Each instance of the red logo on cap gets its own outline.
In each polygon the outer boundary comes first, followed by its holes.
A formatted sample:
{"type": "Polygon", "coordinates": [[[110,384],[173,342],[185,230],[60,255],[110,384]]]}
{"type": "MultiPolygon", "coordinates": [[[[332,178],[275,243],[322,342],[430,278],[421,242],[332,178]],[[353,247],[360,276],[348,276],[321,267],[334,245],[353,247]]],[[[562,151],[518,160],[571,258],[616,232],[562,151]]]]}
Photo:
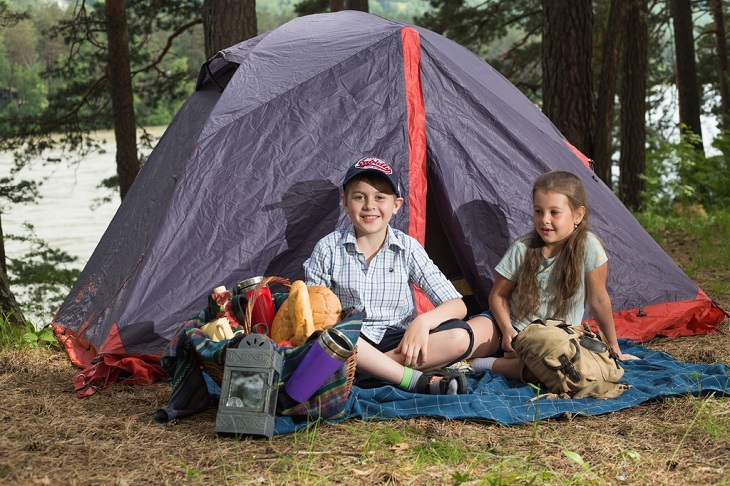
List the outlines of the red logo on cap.
{"type": "Polygon", "coordinates": [[[375,169],[380,171],[390,176],[393,172],[392,168],[384,161],[376,157],[365,157],[356,162],[355,167],[359,169],[375,169]]]}

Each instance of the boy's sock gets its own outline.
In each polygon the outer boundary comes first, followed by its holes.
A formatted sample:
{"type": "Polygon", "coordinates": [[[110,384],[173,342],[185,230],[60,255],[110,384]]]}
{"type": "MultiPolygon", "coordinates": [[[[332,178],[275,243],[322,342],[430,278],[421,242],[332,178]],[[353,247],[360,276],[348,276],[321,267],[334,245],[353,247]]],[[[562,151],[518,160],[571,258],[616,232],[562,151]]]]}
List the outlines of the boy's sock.
{"type": "Polygon", "coordinates": [[[476,372],[482,372],[488,370],[492,370],[493,365],[497,358],[495,357],[487,357],[485,358],[473,358],[471,365],[475,373],[476,372]]]}
{"type": "Polygon", "coordinates": [[[404,367],[405,369],[403,377],[399,386],[402,389],[408,391],[415,391],[418,380],[421,376],[422,372],[408,367],[404,367]]]}
{"type": "Polygon", "coordinates": [[[405,371],[399,387],[404,390],[417,393],[436,394],[442,395],[447,394],[467,393],[467,384],[465,376],[461,373],[444,370],[439,370],[425,374],[420,371],[405,367],[405,371]]]}

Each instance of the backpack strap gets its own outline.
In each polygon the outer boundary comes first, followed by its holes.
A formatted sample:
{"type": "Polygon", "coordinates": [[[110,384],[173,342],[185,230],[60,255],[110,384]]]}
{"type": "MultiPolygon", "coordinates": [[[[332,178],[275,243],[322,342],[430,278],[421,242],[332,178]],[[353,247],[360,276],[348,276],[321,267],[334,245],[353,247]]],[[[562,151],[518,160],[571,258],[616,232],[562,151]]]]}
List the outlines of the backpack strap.
{"type": "MultiPolygon", "coordinates": [[[[572,380],[576,381],[580,380],[580,376],[577,370],[575,369],[574,364],[580,357],[580,347],[578,343],[575,339],[570,339],[570,343],[571,343],[575,352],[572,357],[569,357],[565,354],[561,354],[558,358],[560,365],[558,366],[552,366],[544,359],[542,360],[545,367],[553,371],[561,370],[567,374],[572,380]]],[[[571,334],[575,333],[568,329],[564,329],[571,334]]]]}

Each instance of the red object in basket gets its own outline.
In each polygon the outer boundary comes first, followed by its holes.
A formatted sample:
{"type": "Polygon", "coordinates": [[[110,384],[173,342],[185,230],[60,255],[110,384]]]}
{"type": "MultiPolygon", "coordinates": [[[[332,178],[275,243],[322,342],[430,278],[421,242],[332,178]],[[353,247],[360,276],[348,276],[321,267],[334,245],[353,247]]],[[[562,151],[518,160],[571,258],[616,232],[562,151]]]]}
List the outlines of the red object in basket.
{"type": "MultiPolygon", "coordinates": [[[[270,336],[271,328],[276,313],[270,289],[266,286],[261,287],[251,310],[251,319],[250,326],[252,330],[257,329],[258,325],[262,323],[266,325],[266,334],[270,336]]],[[[263,279],[263,277],[255,277],[245,280],[236,285],[238,293],[245,293],[251,299],[255,288],[263,279]]]]}

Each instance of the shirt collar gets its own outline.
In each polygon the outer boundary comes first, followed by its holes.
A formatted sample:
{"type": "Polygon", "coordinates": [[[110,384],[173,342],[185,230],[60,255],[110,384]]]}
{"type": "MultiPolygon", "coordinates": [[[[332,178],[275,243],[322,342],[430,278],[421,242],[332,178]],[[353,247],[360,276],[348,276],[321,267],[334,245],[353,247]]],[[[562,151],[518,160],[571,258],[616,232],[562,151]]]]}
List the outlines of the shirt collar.
{"type": "MultiPolygon", "coordinates": [[[[387,231],[387,235],[385,245],[393,249],[403,249],[404,245],[403,244],[390,226],[388,224],[387,231]]],[[[342,245],[347,246],[357,247],[356,240],[354,225],[350,225],[344,239],[343,238],[342,245]]]]}

